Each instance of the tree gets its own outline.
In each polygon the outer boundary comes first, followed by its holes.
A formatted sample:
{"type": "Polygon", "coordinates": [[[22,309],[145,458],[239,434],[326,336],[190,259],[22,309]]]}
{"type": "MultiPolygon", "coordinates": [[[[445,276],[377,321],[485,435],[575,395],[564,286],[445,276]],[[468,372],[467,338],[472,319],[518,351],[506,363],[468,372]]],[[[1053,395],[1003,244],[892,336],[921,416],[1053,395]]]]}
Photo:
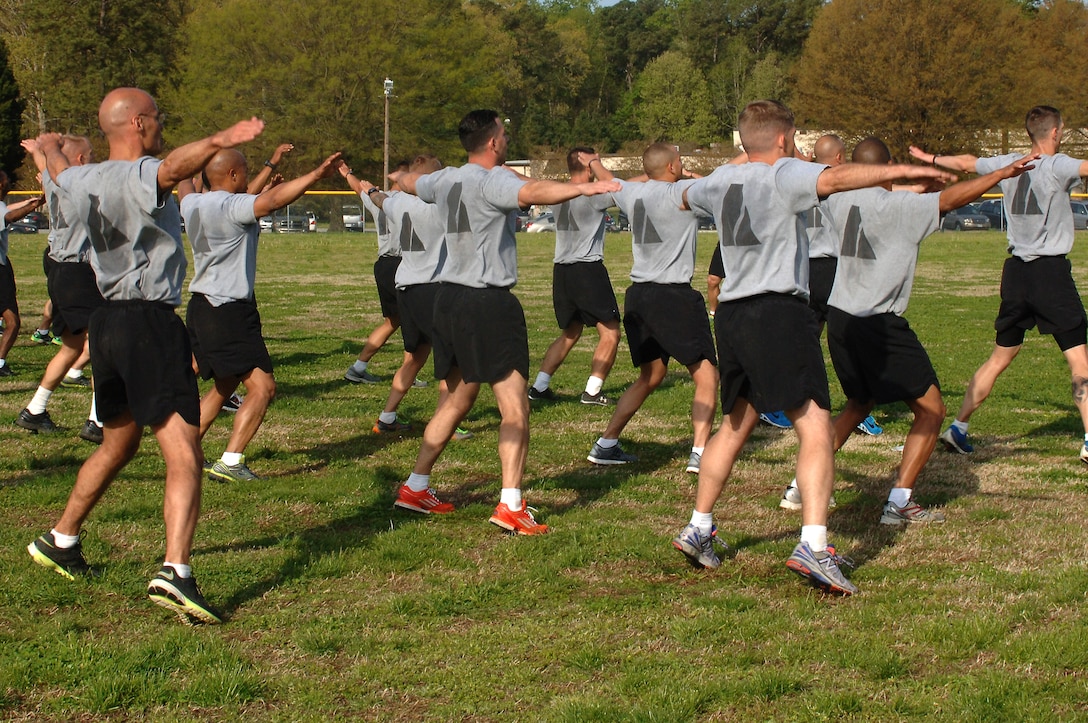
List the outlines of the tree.
{"type": "Polygon", "coordinates": [[[7,172],[13,183],[23,160],[24,152],[19,143],[22,137],[21,133],[22,117],[26,105],[21,97],[18,86],[9,64],[7,46],[0,40],[0,167],[7,172]]]}
{"type": "Polygon", "coordinates": [[[711,100],[706,80],[686,56],[676,51],[668,51],[651,62],[639,77],[637,92],[639,101],[635,110],[641,132],[646,140],[705,143],[713,137],[714,119],[711,113],[711,100]]]}
{"type": "Polygon", "coordinates": [[[799,62],[794,95],[799,123],[858,135],[875,134],[883,137],[896,155],[905,156],[907,146],[913,143],[938,152],[971,148],[976,133],[984,129],[1005,126],[1023,114],[1027,91],[1022,64],[1028,55],[1024,41],[1028,20],[1018,5],[1004,0],[964,0],[954,3],[939,3],[928,0],[835,0],[819,12],[799,62]]]}

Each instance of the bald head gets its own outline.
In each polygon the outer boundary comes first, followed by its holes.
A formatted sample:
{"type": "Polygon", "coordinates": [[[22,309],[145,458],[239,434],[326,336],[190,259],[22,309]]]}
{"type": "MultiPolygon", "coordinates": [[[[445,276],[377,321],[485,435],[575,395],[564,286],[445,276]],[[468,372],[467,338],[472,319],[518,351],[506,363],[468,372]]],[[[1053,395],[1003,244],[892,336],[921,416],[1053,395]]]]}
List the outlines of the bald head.
{"type": "Polygon", "coordinates": [[[813,159],[815,162],[833,166],[842,164],[845,159],[845,144],[839,136],[832,134],[827,134],[820,137],[815,143],[813,153],[813,159]]]}
{"type": "Polygon", "coordinates": [[[99,107],[99,124],[110,146],[111,158],[122,157],[130,160],[141,155],[156,155],[163,149],[162,128],[163,118],[153,98],[143,90],[136,88],[117,88],[107,94],[99,107]]]}
{"type": "Polygon", "coordinates": [[[215,154],[205,167],[204,173],[211,187],[216,188],[222,187],[232,176],[242,178],[244,183],[248,170],[246,159],[240,152],[234,149],[222,149],[215,154]]]}
{"type": "Polygon", "coordinates": [[[852,161],[856,163],[885,165],[891,162],[892,158],[889,149],[883,141],[876,137],[870,136],[859,142],[855,147],[852,153],[852,161]]]}
{"type": "Polygon", "coordinates": [[[659,142],[650,145],[644,153],[643,158],[644,171],[651,179],[672,181],[677,179],[671,177],[669,173],[669,167],[680,159],[679,149],[675,145],[659,142]]]}
{"type": "Polygon", "coordinates": [[[131,122],[134,117],[149,110],[153,114],[157,113],[157,107],[152,97],[143,90],[136,88],[117,88],[107,94],[100,105],[99,112],[99,123],[102,130],[108,137],[112,134],[123,131],[131,122]]]}

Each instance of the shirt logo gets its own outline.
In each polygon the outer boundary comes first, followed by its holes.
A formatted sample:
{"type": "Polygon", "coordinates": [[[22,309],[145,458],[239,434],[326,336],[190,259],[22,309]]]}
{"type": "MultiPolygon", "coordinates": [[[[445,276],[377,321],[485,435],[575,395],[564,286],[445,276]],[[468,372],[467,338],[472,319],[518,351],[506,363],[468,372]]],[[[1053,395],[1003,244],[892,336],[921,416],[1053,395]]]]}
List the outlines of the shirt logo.
{"type": "Polygon", "coordinates": [[[813,207],[804,213],[805,228],[809,230],[821,229],[823,225],[823,215],[821,209],[818,207],[813,207]]]}
{"type": "Polygon", "coordinates": [[[472,232],[467,209],[461,199],[462,193],[462,182],[457,182],[451,186],[447,199],[448,214],[447,225],[447,233],[455,234],[468,233],[472,232]]]}
{"type": "Polygon", "coordinates": [[[840,256],[845,257],[851,257],[868,260],[875,260],[876,256],[870,242],[867,238],[861,223],[861,214],[858,206],[851,206],[844,232],[840,256]]]}
{"type": "Polygon", "coordinates": [[[1043,215],[1043,214],[1032,188],[1031,176],[1028,174],[1024,174],[1019,177],[1016,190],[1012,202],[1010,211],[1012,214],[1025,215],[1043,215]]]}
{"type": "Polygon", "coordinates": [[[639,245],[662,244],[663,240],[647,214],[643,200],[639,199],[635,203],[633,210],[632,224],[633,240],[635,244],[639,245]]]}
{"type": "Polygon", "coordinates": [[[387,217],[383,210],[379,210],[377,221],[378,229],[378,234],[383,236],[389,234],[387,217]]]}
{"type": "Polygon", "coordinates": [[[750,215],[744,205],[743,190],[743,184],[731,184],[725,195],[721,212],[722,224],[722,247],[736,247],[757,246],[762,244],[752,229],[750,215]]]}
{"type": "Polygon", "coordinates": [[[400,247],[403,252],[422,252],[427,250],[421,240],[415,232],[412,225],[409,214],[405,212],[402,217],[400,235],[400,247]]]}
{"type": "Polygon", "coordinates": [[[576,232],[581,230],[575,218],[570,211],[570,204],[569,201],[561,204],[559,210],[556,220],[557,231],[576,232]]]}

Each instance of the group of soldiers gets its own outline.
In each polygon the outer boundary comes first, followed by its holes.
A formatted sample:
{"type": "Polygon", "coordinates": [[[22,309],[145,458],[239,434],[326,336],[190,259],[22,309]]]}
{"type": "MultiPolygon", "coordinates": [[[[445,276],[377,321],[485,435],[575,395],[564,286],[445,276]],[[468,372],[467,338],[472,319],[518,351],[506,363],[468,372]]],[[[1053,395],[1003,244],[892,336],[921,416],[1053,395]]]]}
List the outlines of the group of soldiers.
{"type": "MultiPolygon", "coordinates": [[[[365,363],[398,326],[406,352],[374,432],[403,431],[396,409],[431,353],[440,394],[411,472],[397,492],[394,506],[427,515],[455,511],[431,486],[431,471],[474,404],[482,384],[490,385],[499,409],[500,496],[489,521],[511,534],[546,534],[522,497],[531,401],[554,399],[549,380],[589,324],[600,335],[581,403],[616,407],[587,459],[603,466],[638,462],[618,444],[623,429],[677,358],[694,378],[693,443],[686,469],[699,475],[694,511],[672,544],[696,565],[718,567],[713,509],[745,442],[763,413],[782,412],[799,439],[795,479],[783,496],[783,506],[802,511],[800,540],[785,564],[814,585],[839,595],[856,593],[826,532],[834,478],[834,453],[880,402],[904,401],[914,414],[899,471],[879,519],[887,525],[938,521],[944,517],[912,500],[913,485],[940,437],[954,451],[971,452],[966,424],[1033,325],[1055,336],[1072,369],[1074,398],[1087,427],[1080,458],[1088,461],[1088,359],[1085,315],[1064,256],[1073,242],[1068,193],[1088,165],[1057,153],[1063,127],[1058,111],[1041,105],[1027,114],[1032,153],[987,159],[911,152],[925,164],[895,164],[882,141],[870,137],[853,148],[852,163],[808,161],[797,154],[793,113],[777,101],[751,102],[738,118],[743,155],[701,179],[686,171],[678,147],[655,142],[643,154],[644,176],[618,181],[591,148],[577,147],[568,154],[569,182],[527,179],[505,167],[509,135],[498,112],[468,112],[457,129],[469,161],[449,168],[424,153],[390,175],[391,192],[358,178],[336,152],[304,176],[288,181],[273,177],[283,146],[254,179],[237,147],[259,136],[264,124],[255,117],[155,159],[162,150],[162,115],[148,93],[121,87],[104,98],[98,116],[109,145],[109,159],[92,164],[84,140],[49,133],[29,142],[53,211],[71,228],[72,257],[56,258],[49,286],[65,350],[89,341],[102,443],[81,467],[67,506],[54,527],[27,547],[33,560],[63,575],[95,574],[83,556],[78,535],[89,513],[139,446],[142,427],[152,427],[166,462],[164,566],[148,585],[148,596],[189,623],[219,623],[222,615],[202,597],[189,563],[200,498],[203,436],[239,383],[248,391],[222,458],[202,468],[215,479],[256,480],[243,458],[276,390],[254,294],[259,218],[294,201],[319,180],[339,173],[378,216],[381,251],[375,270],[385,319],[345,378],[371,382],[365,363]],[[945,411],[933,365],[904,318],[920,242],[938,228],[941,213],[972,201],[999,183],[1007,197],[1011,254],[1004,273],[995,352],[973,378],[956,422],[940,435],[945,411]],[[518,281],[514,213],[531,205],[552,205],[558,223],[552,297],[560,334],[550,346],[532,385],[526,317],[511,289],[518,281]],[[603,259],[604,211],[616,204],[631,218],[634,259],[622,319],[638,379],[614,402],[601,392],[619,345],[621,316],[603,259]],[[699,216],[715,219],[722,270],[712,333],[703,298],[692,286],[699,216]],[[825,322],[832,361],[848,403],[833,419],[820,339],[825,322]],[[182,216],[193,248],[194,269],[185,324],[177,314],[187,264],[181,242],[182,216]],[[810,245],[838,259],[810,265],[810,245]],[[960,183],[944,168],[981,174],[960,183]],[[215,382],[201,400],[196,374],[215,382]],[[718,400],[724,413],[718,432],[712,433],[718,400]]],[[[845,159],[841,140],[830,138],[832,156],[845,159]]]]}

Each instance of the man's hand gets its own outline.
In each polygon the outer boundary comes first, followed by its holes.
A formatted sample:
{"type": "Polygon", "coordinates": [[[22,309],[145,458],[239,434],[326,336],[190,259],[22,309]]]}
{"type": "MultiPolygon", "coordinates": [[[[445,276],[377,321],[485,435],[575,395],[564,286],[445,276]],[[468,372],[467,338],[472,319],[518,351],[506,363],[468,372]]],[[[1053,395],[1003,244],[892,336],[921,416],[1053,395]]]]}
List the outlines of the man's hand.
{"type": "Polygon", "coordinates": [[[294,150],[293,144],[287,143],[279,145],[272,154],[270,161],[273,165],[278,165],[284,156],[294,150]]]}
{"type": "Polygon", "coordinates": [[[911,156],[927,164],[932,164],[936,156],[934,154],[927,152],[916,146],[912,145],[909,148],[909,152],[911,156]]]}
{"type": "Polygon", "coordinates": [[[248,120],[239,122],[229,128],[215,134],[212,139],[218,148],[232,148],[236,146],[253,140],[262,133],[265,123],[255,116],[248,120]]]}
{"type": "Polygon", "coordinates": [[[40,134],[36,141],[36,142],[40,151],[44,152],[48,149],[55,149],[59,150],[62,140],[61,134],[53,132],[40,134]]]}
{"type": "Polygon", "coordinates": [[[342,167],[346,168],[346,164],[342,161],[342,152],[336,152],[330,156],[319,166],[314,171],[319,179],[331,177],[335,173],[339,171],[342,175],[346,175],[341,170],[342,167]]]}
{"type": "Polygon", "coordinates": [[[613,179],[608,181],[600,181],[578,184],[573,184],[580,190],[581,195],[588,196],[600,195],[608,193],[619,192],[623,186],[617,181],[613,179]]]}
{"type": "Polygon", "coordinates": [[[39,143],[38,139],[23,139],[20,144],[24,150],[28,153],[33,154],[39,151],[39,143]]]}
{"type": "Polygon", "coordinates": [[[1004,179],[1016,177],[1034,168],[1034,162],[1040,158],[1040,154],[1029,154],[998,171],[1004,179]]]}

